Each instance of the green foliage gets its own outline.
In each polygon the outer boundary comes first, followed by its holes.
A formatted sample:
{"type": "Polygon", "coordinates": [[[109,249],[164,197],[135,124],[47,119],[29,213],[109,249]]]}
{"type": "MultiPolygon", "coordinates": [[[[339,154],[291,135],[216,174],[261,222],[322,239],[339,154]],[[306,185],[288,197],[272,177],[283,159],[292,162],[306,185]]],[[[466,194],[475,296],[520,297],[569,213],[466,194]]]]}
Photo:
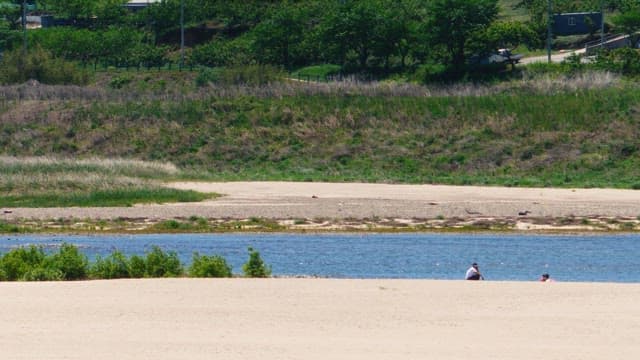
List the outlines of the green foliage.
{"type": "Polygon", "coordinates": [[[63,280],[79,280],[87,278],[88,261],[85,255],[81,254],[76,246],[69,244],[63,243],[58,252],[53,254],[53,255],[50,259],[50,269],[57,270],[61,273],[63,280]]]}
{"type": "Polygon", "coordinates": [[[196,76],[195,81],[196,86],[200,87],[208,85],[217,83],[220,78],[222,70],[221,68],[215,68],[202,67],[198,69],[197,78],[196,76]]]}
{"type": "MultiPolygon", "coordinates": [[[[89,266],[89,274],[91,278],[98,279],[107,279],[128,278],[133,277],[129,261],[123,253],[116,250],[106,257],[105,258],[99,257],[89,266]]],[[[134,277],[143,277],[144,271],[140,275],[134,277]]]]}
{"type": "Polygon", "coordinates": [[[129,274],[131,278],[143,278],[147,272],[146,267],[146,260],[142,257],[137,255],[133,255],[129,260],[129,274]]]}
{"type": "MultiPolygon", "coordinates": [[[[497,17],[498,13],[497,0],[432,0],[429,6],[430,19],[426,24],[426,29],[429,29],[430,39],[431,44],[441,47],[446,55],[444,63],[451,63],[455,69],[462,69],[467,56],[467,48],[471,46],[470,40],[474,39],[474,34],[485,31],[497,17]]],[[[474,49],[480,47],[476,45],[474,49]]]]}
{"type": "Polygon", "coordinates": [[[231,277],[232,275],[231,268],[223,257],[215,255],[211,256],[201,255],[197,252],[193,254],[192,264],[189,268],[188,272],[191,277],[231,277]]]}
{"type": "Polygon", "coordinates": [[[164,252],[159,246],[153,246],[151,251],[146,254],[145,265],[145,277],[174,277],[182,275],[184,271],[181,263],[176,253],[172,251],[170,252],[164,252]]]}
{"type": "Polygon", "coordinates": [[[626,47],[607,51],[603,51],[597,54],[595,63],[593,66],[601,70],[605,70],[627,75],[640,75],[640,52],[636,49],[626,47]]]}
{"type": "Polygon", "coordinates": [[[46,255],[41,247],[37,247],[32,245],[24,249],[23,247],[14,249],[4,254],[0,260],[0,270],[1,280],[8,281],[25,280],[25,275],[34,269],[43,269],[46,255]]]}
{"type": "Polygon", "coordinates": [[[218,78],[216,79],[216,83],[223,85],[239,85],[260,86],[282,81],[284,77],[284,73],[280,68],[268,65],[247,65],[245,66],[241,66],[224,68],[220,73],[218,78]]]}
{"type": "Polygon", "coordinates": [[[0,63],[0,83],[7,84],[23,83],[31,79],[47,84],[86,84],[89,80],[89,76],[87,72],[81,69],[72,63],[58,58],[54,58],[50,53],[39,47],[30,49],[25,57],[21,50],[8,51],[4,54],[0,63]]]}
{"type": "MultiPolygon", "coordinates": [[[[94,263],[89,263],[86,257],[74,245],[63,243],[56,253],[47,254],[42,247],[32,245],[13,249],[0,257],[0,281],[50,281],[92,279],[108,279],[154,277],[171,277],[180,276],[185,273],[184,269],[175,252],[165,252],[156,245],[143,257],[135,255],[128,258],[121,252],[116,250],[106,257],[97,257],[94,263]]],[[[189,268],[188,275],[194,277],[232,277],[231,268],[223,257],[216,255],[207,256],[194,253],[192,263],[189,268]]],[[[270,270],[264,266],[258,256],[254,261],[256,270],[252,270],[256,277],[262,273],[262,277],[270,275],[270,270]]]]}
{"type": "Polygon", "coordinates": [[[341,66],[333,64],[326,64],[322,65],[317,65],[309,66],[299,69],[294,72],[294,76],[299,78],[303,78],[307,77],[313,79],[318,78],[322,79],[326,79],[328,76],[338,74],[341,70],[341,66]]]}
{"type": "Polygon", "coordinates": [[[248,277],[257,278],[263,278],[271,276],[271,267],[265,264],[261,257],[259,252],[250,247],[248,248],[249,254],[249,259],[242,267],[244,275],[248,277]]]}

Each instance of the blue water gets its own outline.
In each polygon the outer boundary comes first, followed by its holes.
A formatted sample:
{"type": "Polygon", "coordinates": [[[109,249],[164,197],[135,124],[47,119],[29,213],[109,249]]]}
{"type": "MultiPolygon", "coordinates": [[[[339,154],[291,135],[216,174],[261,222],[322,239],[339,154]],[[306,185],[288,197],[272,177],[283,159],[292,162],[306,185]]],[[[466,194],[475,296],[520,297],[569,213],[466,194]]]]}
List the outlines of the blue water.
{"type": "Polygon", "coordinates": [[[445,234],[328,234],[318,235],[280,234],[151,234],[153,235],[45,236],[21,236],[5,235],[0,237],[0,252],[4,253],[15,247],[30,244],[41,245],[48,249],[56,249],[64,242],[76,245],[92,260],[98,255],[106,256],[117,249],[128,255],[143,255],[156,244],[166,251],[175,251],[184,263],[190,263],[193,251],[205,255],[221,255],[229,262],[235,273],[241,273],[242,264],[248,260],[247,248],[251,246],[259,251],[264,261],[272,267],[274,276],[312,276],[346,278],[404,278],[461,279],[470,263],[478,262],[487,280],[535,280],[543,273],[550,273],[552,278],[562,281],[640,282],[640,235],[571,236],[445,234]]]}

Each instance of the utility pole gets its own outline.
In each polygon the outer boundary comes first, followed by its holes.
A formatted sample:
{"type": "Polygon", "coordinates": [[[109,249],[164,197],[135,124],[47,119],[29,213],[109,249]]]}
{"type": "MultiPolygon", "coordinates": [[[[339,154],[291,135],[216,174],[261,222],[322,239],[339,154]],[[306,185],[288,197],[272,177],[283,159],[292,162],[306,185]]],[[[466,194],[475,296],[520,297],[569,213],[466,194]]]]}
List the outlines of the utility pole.
{"type": "Polygon", "coordinates": [[[184,0],[181,0],[180,18],[180,22],[181,30],[180,29],[181,35],[181,45],[180,52],[181,50],[180,67],[181,70],[184,66],[184,48],[185,44],[184,35],[184,0]]]}
{"type": "Polygon", "coordinates": [[[547,35],[547,47],[548,63],[551,63],[551,53],[552,31],[552,4],[551,0],[548,0],[548,14],[547,35]]]}
{"type": "Polygon", "coordinates": [[[604,20],[605,22],[604,15],[604,0],[602,0],[600,1],[601,21],[601,30],[600,28],[601,35],[600,40],[601,42],[600,46],[601,51],[604,47],[604,20]]]}
{"type": "Polygon", "coordinates": [[[22,5],[22,17],[23,37],[23,49],[25,56],[27,52],[27,33],[26,6],[26,0],[23,0],[22,5]]]}

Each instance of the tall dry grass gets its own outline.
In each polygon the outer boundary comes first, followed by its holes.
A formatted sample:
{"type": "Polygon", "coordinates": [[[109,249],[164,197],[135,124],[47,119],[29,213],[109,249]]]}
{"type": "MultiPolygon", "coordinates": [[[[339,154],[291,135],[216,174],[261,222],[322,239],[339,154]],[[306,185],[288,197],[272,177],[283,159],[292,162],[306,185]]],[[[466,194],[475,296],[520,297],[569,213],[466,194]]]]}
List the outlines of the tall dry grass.
{"type": "Polygon", "coordinates": [[[144,189],[161,187],[163,179],[175,176],[180,172],[173,164],[166,163],[119,159],[102,159],[98,158],[82,159],[66,159],[47,157],[22,157],[0,156],[0,187],[0,191],[6,195],[31,194],[62,194],[66,192],[81,191],[105,191],[117,189],[144,189]]]}
{"type": "Polygon", "coordinates": [[[213,84],[203,87],[196,87],[191,84],[175,84],[160,91],[146,89],[138,87],[128,87],[121,89],[108,89],[90,86],[84,87],[72,85],[47,85],[30,82],[20,85],[0,86],[0,101],[55,100],[135,101],[142,99],[146,100],[173,101],[198,100],[214,98],[234,98],[244,96],[263,98],[277,98],[301,95],[310,95],[346,96],[353,95],[366,96],[445,97],[485,96],[520,91],[542,93],[596,89],[618,86],[622,83],[620,76],[609,72],[597,72],[593,71],[570,75],[553,76],[549,75],[540,75],[533,77],[525,74],[521,79],[495,84],[459,83],[448,85],[423,85],[401,82],[378,81],[364,82],[351,80],[328,82],[307,82],[290,80],[258,86],[244,85],[219,85],[213,84]]]}

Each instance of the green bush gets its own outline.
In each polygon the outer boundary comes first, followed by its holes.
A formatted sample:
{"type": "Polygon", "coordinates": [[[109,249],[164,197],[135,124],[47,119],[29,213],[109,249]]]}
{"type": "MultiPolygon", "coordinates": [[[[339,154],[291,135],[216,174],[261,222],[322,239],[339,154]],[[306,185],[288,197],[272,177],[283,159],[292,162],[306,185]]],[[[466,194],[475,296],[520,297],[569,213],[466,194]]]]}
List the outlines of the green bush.
{"type": "Polygon", "coordinates": [[[59,281],[64,280],[64,274],[60,270],[51,268],[37,267],[39,268],[34,268],[26,272],[21,280],[28,281],[59,281]]]}
{"type": "MultiPolygon", "coordinates": [[[[64,242],[57,252],[50,254],[45,253],[42,247],[33,246],[16,248],[0,256],[0,281],[47,281],[76,280],[89,278],[95,279],[140,278],[174,277],[184,274],[184,268],[175,252],[165,252],[156,245],[144,257],[133,255],[128,259],[121,251],[115,251],[106,257],[97,257],[94,263],[89,263],[86,256],[80,253],[77,247],[64,242]]],[[[232,270],[224,258],[217,255],[208,256],[194,253],[192,263],[189,268],[189,276],[196,277],[232,277],[232,270]]],[[[251,259],[245,271],[250,277],[265,277],[270,275],[271,269],[265,266],[257,252],[252,252],[251,259]]]]}
{"type": "Polygon", "coordinates": [[[151,251],[147,253],[145,263],[145,275],[148,277],[174,277],[182,275],[184,271],[181,263],[176,253],[174,252],[164,252],[159,246],[154,246],[151,251]]]}
{"type": "Polygon", "coordinates": [[[129,260],[129,275],[133,278],[143,278],[146,273],[146,264],[145,260],[141,257],[134,254],[129,260]]]}
{"type": "Polygon", "coordinates": [[[88,73],[74,64],[59,58],[55,58],[48,51],[44,50],[40,47],[32,48],[24,57],[22,50],[16,50],[5,53],[0,64],[0,83],[5,84],[10,84],[23,83],[31,79],[47,84],[74,84],[81,85],[89,83],[89,77],[88,73]]]}
{"type": "Polygon", "coordinates": [[[245,276],[249,277],[258,278],[262,278],[267,277],[271,275],[271,267],[265,264],[260,255],[259,252],[250,247],[248,248],[249,254],[249,258],[248,262],[243,265],[243,271],[245,276]]]}
{"type": "Polygon", "coordinates": [[[96,260],[90,267],[89,272],[90,277],[96,279],[106,279],[127,278],[131,277],[129,261],[123,253],[119,251],[115,251],[106,258],[98,257],[96,260]]]}
{"type": "Polygon", "coordinates": [[[50,267],[54,270],[59,270],[62,274],[64,280],[78,280],[87,278],[88,266],[88,261],[86,256],[80,253],[77,247],[71,244],[63,243],[58,252],[53,254],[50,259],[50,267]]]}
{"type": "Polygon", "coordinates": [[[223,257],[215,255],[210,256],[202,255],[196,252],[193,256],[192,264],[189,268],[189,275],[192,277],[231,277],[232,275],[231,268],[223,257]]]}
{"type": "Polygon", "coordinates": [[[14,249],[4,254],[0,260],[0,275],[2,280],[9,281],[25,280],[25,275],[33,269],[43,267],[46,257],[46,255],[41,247],[32,246],[14,249]]]}
{"type": "Polygon", "coordinates": [[[596,57],[595,67],[599,69],[619,73],[626,75],[636,75],[640,74],[640,52],[636,49],[625,47],[623,48],[616,49],[609,51],[600,51],[596,57]]]}

